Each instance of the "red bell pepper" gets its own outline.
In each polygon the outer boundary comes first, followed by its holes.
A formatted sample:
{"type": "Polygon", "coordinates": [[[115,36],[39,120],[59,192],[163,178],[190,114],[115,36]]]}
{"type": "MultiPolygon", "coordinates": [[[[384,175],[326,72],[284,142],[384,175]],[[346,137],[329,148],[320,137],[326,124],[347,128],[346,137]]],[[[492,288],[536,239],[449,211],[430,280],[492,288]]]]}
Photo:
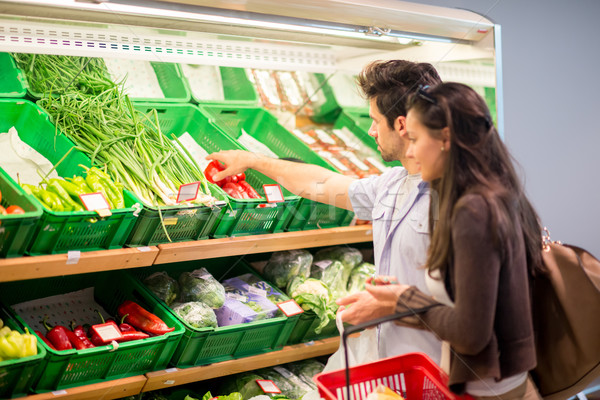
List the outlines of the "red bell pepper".
{"type": "Polygon", "coordinates": [[[79,325],[75,326],[75,320],[71,321],[71,325],[72,331],[74,334],[85,347],[83,348],[91,348],[95,347],[95,346],[90,340],[87,336],[87,335],[82,325],[79,325]]]}
{"type": "Polygon", "coordinates": [[[247,181],[243,180],[239,182],[238,183],[238,184],[250,198],[257,199],[262,197],[258,194],[258,193],[247,181]]]}
{"type": "Polygon", "coordinates": [[[41,331],[35,330],[35,334],[49,347],[54,350],[56,350],[56,349],[53,344],[49,341],[41,331]]]}
{"type": "Polygon", "coordinates": [[[221,180],[217,181],[214,179],[214,175],[221,171],[225,169],[224,165],[218,160],[212,160],[207,166],[204,171],[205,176],[209,182],[216,184],[220,187],[224,186],[227,183],[231,181],[231,177],[227,177],[221,180]]]}
{"type": "Polygon", "coordinates": [[[232,197],[239,199],[250,199],[250,197],[238,183],[229,182],[223,186],[223,190],[232,197]]]}
{"type": "Polygon", "coordinates": [[[119,316],[125,316],[124,321],[138,329],[152,334],[161,335],[175,330],[175,327],[168,327],[165,322],[155,315],[149,312],[133,301],[126,300],[119,306],[117,311],[119,316]]]}
{"type": "Polygon", "coordinates": [[[47,329],[46,338],[51,342],[55,349],[60,351],[64,350],[73,349],[72,345],[69,338],[68,332],[70,332],[68,328],[59,325],[52,327],[47,323],[47,317],[46,315],[42,321],[45,328],[47,329]]]}

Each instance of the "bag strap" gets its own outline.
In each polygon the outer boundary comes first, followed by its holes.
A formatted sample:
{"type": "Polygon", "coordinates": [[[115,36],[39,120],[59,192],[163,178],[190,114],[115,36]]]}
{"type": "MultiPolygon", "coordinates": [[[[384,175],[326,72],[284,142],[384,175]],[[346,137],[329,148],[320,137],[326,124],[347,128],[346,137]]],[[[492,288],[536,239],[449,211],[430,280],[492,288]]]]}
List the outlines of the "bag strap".
{"type": "Polygon", "coordinates": [[[396,320],[423,313],[434,307],[443,305],[439,303],[432,304],[423,307],[385,316],[345,328],[342,334],[342,341],[344,349],[345,368],[346,388],[347,400],[351,400],[350,393],[350,374],[348,357],[347,340],[350,334],[369,328],[376,326],[382,323],[396,320]]]}

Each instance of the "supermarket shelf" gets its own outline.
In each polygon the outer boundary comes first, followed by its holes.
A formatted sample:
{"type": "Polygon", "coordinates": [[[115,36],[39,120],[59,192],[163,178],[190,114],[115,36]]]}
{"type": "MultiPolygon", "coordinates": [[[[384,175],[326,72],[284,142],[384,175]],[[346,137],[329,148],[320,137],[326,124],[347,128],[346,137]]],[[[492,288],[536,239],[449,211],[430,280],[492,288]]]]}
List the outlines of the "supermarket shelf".
{"type": "Polygon", "coordinates": [[[151,266],[150,265],[211,258],[305,248],[364,242],[372,241],[372,225],[367,225],[294,232],[287,232],[271,234],[164,244],[158,246],[86,252],[81,252],[78,261],[66,254],[0,259],[0,282],[23,280],[122,269],[151,266]]]}
{"type": "Polygon", "coordinates": [[[160,251],[153,264],[159,264],[240,255],[296,249],[365,242],[372,241],[372,225],[367,225],[355,226],[270,234],[189,242],[172,243],[158,245],[160,251]]]}
{"type": "Polygon", "coordinates": [[[62,399],[60,400],[96,400],[101,399],[105,400],[116,399],[140,393],[147,380],[146,376],[141,375],[131,377],[67,389],[24,397],[24,399],[33,400],[62,399]]]}
{"type": "Polygon", "coordinates": [[[229,375],[253,370],[266,367],[334,353],[339,348],[339,336],[307,343],[286,346],[281,350],[254,356],[231,360],[214,364],[184,369],[174,369],[153,372],[146,374],[148,380],[141,391],[150,391],[229,375]]]}
{"type": "Polygon", "coordinates": [[[139,248],[130,248],[85,252],[81,252],[78,261],[76,255],[62,254],[0,259],[0,282],[34,279],[56,276],[69,275],[148,266],[152,265],[159,252],[158,246],[139,248]]]}

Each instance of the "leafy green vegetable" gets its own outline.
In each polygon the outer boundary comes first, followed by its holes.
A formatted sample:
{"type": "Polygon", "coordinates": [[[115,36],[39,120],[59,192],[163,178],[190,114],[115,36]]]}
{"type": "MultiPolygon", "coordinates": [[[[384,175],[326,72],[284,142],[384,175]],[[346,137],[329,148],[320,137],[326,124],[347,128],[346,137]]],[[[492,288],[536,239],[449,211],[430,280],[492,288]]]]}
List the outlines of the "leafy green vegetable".
{"type": "Polygon", "coordinates": [[[180,302],[198,301],[203,303],[212,308],[218,308],[222,307],[225,301],[225,289],[204,267],[190,272],[184,272],[179,276],[180,294],[180,302]]]}
{"type": "Polygon", "coordinates": [[[347,282],[352,270],[361,263],[363,259],[362,254],[358,249],[344,246],[337,246],[319,250],[314,257],[314,261],[315,263],[322,260],[336,260],[341,262],[344,266],[344,273],[343,278],[345,282],[347,282]]]}
{"type": "Polygon", "coordinates": [[[355,293],[364,290],[366,280],[374,275],[376,271],[375,265],[365,262],[363,262],[352,270],[348,284],[347,289],[349,294],[355,293]]]}
{"type": "Polygon", "coordinates": [[[291,399],[296,399],[302,397],[307,392],[313,389],[290,371],[283,367],[278,366],[276,367],[258,370],[258,373],[266,379],[271,379],[280,390],[281,390],[282,394],[291,399]]]}
{"type": "Polygon", "coordinates": [[[187,303],[177,304],[171,308],[175,312],[185,321],[191,326],[197,329],[209,327],[217,328],[217,318],[213,309],[201,302],[185,302],[187,303]]]}
{"type": "Polygon", "coordinates": [[[227,377],[220,389],[220,393],[228,393],[239,392],[244,400],[248,400],[255,396],[264,395],[264,392],[256,382],[257,379],[265,379],[261,376],[252,372],[248,372],[246,373],[238,374],[227,377]]]}
{"type": "Polygon", "coordinates": [[[306,279],[302,277],[296,277],[290,282],[289,295],[305,310],[312,310],[319,318],[320,322],[314,332],[318,334],[333,320],[335,320],[335,313],[338,307],[334,301],[330,290],[327,285],[319,280],[312,278],[306,279]]]}
{"type": "Polygon", "coordinates": [[[265,266],[263,272],[264,277],[268,280],[272,282],[278,287],[285,290],[289,282],[296,276],[302,276],[306,278],[310,275],[310,268],[313,257],[307,250],[288,250],[286,251],[274,252],[265,266]]]}
{"type": "Polygon", "coordinates": [[[179,295],[179,285],[177,281],[168,275],[166,271],[161,271],[153,274],[144,279],[144,283],[148,289],[149,289],[168,305],[171,305],[179,295]]]}
{"type": "Polygon", "coordinates": [[[222,395],[217,397],[218,400],[243,400],[242,394],[238,392],[234,392],[227,395],[222,395]]]}
{"type": "Polygon", "coordinates": [[[342,297],[346,295],[347,281],[344,281],[344,266],[340,261],[322,260],[312,264],[310,277],[316,279],[320,280],[328,286],[332,293],[334,299],[342,297]]]}
{"type": "Polygon", "coordinates": [[[309,359],[305,360],[302,360],[285,365],[285,367],[295,374],[312,388],[317,390],[317,387],[313,380],[314,376],[322,372],[325,366],[324,364],[314,359],[309,359]]]}

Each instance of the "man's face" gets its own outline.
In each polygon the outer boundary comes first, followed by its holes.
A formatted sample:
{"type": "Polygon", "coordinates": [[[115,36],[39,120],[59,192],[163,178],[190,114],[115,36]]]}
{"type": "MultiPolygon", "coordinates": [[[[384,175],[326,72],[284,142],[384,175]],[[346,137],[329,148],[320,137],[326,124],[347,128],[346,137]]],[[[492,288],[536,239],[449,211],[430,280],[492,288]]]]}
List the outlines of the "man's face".
{"type": "Polygon", "coordinates": [[[376,103],[376,97],[370,100],[370,116],[373,121],[371,126],[368,132],[370,136],[374,137],[377,143],[379,150],[384,161],[394,161],[402,159],[406,150],[406,144],[401,135],[404,130],[403,122],[406,117],[398,117],[394,122],[395,126],[390,127],[386,118],[380,111],[376,103]]]}

